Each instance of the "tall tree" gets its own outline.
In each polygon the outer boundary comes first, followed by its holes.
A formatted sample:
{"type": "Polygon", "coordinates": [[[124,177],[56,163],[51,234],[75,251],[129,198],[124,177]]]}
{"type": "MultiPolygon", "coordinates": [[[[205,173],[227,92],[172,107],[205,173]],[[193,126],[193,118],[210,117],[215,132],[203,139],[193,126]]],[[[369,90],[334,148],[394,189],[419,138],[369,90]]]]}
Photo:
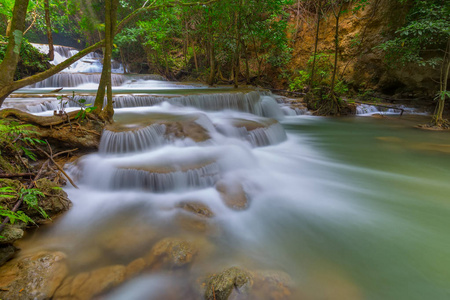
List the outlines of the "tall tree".
{"type": "Polygon", "coordinates": [[[50,7],[49,0],[44,0],[45,19],[47,36],[49,48],[49,54],[48,52],[49,60],[53,60],[54,58],[54,50],[53,39],[51,22],[50,15],[50,7]]]}

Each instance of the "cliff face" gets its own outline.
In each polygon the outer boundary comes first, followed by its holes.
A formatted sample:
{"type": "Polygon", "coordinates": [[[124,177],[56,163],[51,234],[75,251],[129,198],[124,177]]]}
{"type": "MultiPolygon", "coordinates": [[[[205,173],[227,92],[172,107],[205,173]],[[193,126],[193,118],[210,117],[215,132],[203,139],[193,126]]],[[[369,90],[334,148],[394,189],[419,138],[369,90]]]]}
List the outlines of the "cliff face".
{"type": "MultiPolygon", "coordinates": [[[[387,94],[406,94],[430,96],[436,92],[438,85],[433,79],[439,79],[439,70],[428,67],[420,67],[412,64],[405,67],[394,66],[390,67],[385,64],[383,51],[374,48],[390,38],[396,30],[404,23],[409,7],[394,0],[373,0],[365,9],[354,14],[351,7],[346,8],[347,12],[341,17],[339,32],[339,66],[338,75],[353,86],[379,90],[387,94]]],[[[289,67],[293,70],[305,68],[307,62],[314,50],[315,30],[315,14],[298,14],[298,8],[295,4],[291,13],[290,23],[297,31],[291,39],[295,40],[293,58],[289,67]]],[[[335,21],[334,14],[330,11],[325,14],[320,24],[318,52],[333,53],[334,49],[335,21]]]]}

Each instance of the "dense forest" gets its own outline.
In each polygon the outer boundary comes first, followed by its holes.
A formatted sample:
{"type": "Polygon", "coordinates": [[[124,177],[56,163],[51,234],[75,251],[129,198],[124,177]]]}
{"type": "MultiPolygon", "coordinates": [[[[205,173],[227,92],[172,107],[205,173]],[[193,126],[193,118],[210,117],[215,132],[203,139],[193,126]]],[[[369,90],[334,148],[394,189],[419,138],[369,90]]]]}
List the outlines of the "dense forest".
{"type": "MultiPolygon", "coordinates": [[[[447,95],[449,60],[449,6],[446,1],[370,1],[366,0],[350,1],[249,1],[236,1],[210,1],[203,4],[178,1],[155,1],[143,4],[138,1],[112,3],[113,42],[110,56],[124,64],[124,72],[162,74],[170,80],[199,80],[211,84],[251,84],[300,92],[308,92],[310,107],[325,115],[339,114],[344,104],[339,100],[344,96],[358,96],[379,92],[392,96],[439,100],[434,123],[443,125],[444,102],[447,95]]],[[[3,39],[5,45],[11,23],[14,4],[28,7],[27,12],[15,26],[23,29],[25,41],[61,44],[91,51],[100,51],[101,44],[107,35],[107,2],[63,1],[24,2],[3,1],[1,6],[3,39]]],[[[45,64],[23,56],[24,63],[29,62],[30,72],[41,70],[45,64]]],[[[30,80],[14,88],[29,84],[30,80]]]]}

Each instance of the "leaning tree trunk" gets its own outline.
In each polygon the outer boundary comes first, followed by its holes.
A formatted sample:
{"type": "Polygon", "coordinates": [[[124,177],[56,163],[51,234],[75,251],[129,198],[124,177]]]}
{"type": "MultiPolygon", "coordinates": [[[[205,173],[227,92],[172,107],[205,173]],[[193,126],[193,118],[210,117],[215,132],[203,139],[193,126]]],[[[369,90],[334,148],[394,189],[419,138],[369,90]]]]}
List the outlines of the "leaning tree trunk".
{"type": "Polygon", "coordinates": [[[0,106],[9,94],[4,92],[13,82],[16,69],[19,60],[22,41],[25,24],[26,13],[29,2],[29,0],[16,0],[14,6],[12,19],[9,27],[8,44],[6,49],[4,58],[0,65],[0,106]]]}
{"type": "Polygon", "coordinates": [[[50,15],[50,11],[49,0],[45,0],[44,3],[45,17],[47,36],[49,48],[49,51],[48,56],[50,61],[54,60],[54,47],[53,42],[52,31],[50,15]]]}

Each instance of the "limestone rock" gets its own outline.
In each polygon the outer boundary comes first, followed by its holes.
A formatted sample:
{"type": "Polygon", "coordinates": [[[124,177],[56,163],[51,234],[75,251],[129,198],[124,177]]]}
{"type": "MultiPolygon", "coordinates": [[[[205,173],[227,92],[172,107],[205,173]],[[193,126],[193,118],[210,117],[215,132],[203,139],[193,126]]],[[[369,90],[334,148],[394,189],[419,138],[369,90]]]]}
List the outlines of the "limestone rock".
{"type": "Polygon", "coordinates": [[[247,209],[249,205],[247,197],[243,187],[239,182],[235,182],[217,181],[216,188],[225,204],[229,207],[236,210],[242,210],[247,209]]]}
{"type": "Polygon", "coordinates": [[[3,238],[0,239],[0,244],[10,244],[19,239],[23,237],[24,232],[19,226],[11,225],[6,225],[4,229],[0,234],[3,238]]]}
{"type": "Polygon", "coordinates": [[[176,206],[180,208],[181,208],[198,216],[204,217],[208,217],[209,218],[214,216],[214,214],[207,205],[204,204],[200,202],[190,201],[183,201],[176,206]]]}
{"type": "Polygon", "coordinates": [[[10,261],[0,268],[0,299],[51,299],[55,291],[67,275],[68,271],[65,254],[61,252],[53,252],[43,251],[38,253],[17,258],[10,261]]]}
{"type": "Polygon", "coordinates": [[[293,285],[291,277],[287,273],[280,271],[276,271],[270,270],[268,271],[262,271],[252,272],[254,280],[254,284],[252,288],[251,295],[252,300],[253,299],[284,300],[291,299],[292,293],[292,289],[293,285]]]}
{"type": "Polygon", "coordinates": [[[248,272],[240,269],[236,267],[232,267],[223,271],[219,274],[214,274],[206,280],[206,288],[204,296],[205,300],[219,300],[236,299],[243,298],[247,295],[253,284],[253,280],[252,275],[248,272]]]}
{"type": "Polygon", "coordinates": [[[146,263],[144,259],[142,258],[138,258],[130,263],[126,266],[125,275],[125,277],[127,280],[139,274],[145,269],[146,265],[146,263]]]}
{"type": "Polygon", "coordinates": [[[165,238],[159,242],[154,246],[150,252],[144,259],[146,261],[147,267],[153,270],[167,269],[174,270],[189,267],[193,261],[198,252],[198,250],[193,243],[177,238],[165,238]]]}
{"type": "Polygon", "coordinates": [[[117,286],[125,280],[126,267],[122,265],[115,265],[102,268],[89,272],[80,273],[74,276],[70,276],[64,280],[61,286],[57,289],[53,299],[66,299],[87,300],[110,290],[117,286]]]}
{"type": "Polygon", "coordinates": [[[157,231],[146,225],[133,223],[135,224],[125,225],[119,228],[114,227],[100,236],[98,241],[102,249],[112,255],[122,258],[129,257],[131,258],[146,252],[151,244],[155,239],[157,235],[157,231]]]}

